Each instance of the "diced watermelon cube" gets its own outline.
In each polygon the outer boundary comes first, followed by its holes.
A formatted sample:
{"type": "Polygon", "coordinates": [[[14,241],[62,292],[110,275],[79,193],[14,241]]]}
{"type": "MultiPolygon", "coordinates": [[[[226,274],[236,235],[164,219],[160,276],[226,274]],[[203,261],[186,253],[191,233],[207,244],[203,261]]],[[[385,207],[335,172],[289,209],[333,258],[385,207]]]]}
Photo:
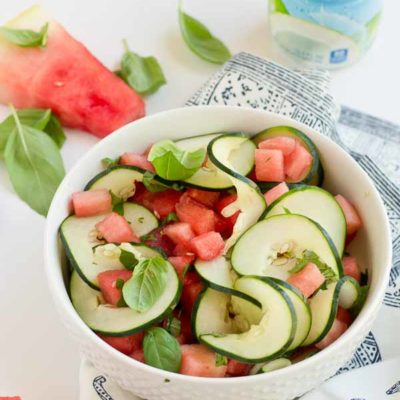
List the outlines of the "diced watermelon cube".
{"type": "Polygon", "coordinates": [[[221,234],[221,235],[224,239],[230,237],[232,233],[234,224],[232,224],[232,221],[231,217],[226,218],[220,215],[215,213],[215,232],[217,232],[221,234]]]}
{"type": "Polygon", "coordinates": [[[337,312],[336,318],[341,321],[347,324],[348,327],[352,322],[352,318],[351,313],[347,310],[339,306],[337,312]]]}
{"type": "Polygon", "coordinates": [[[188,271],[185,277],[183,284],[182,295],[180,301],[183,308],[186,314],[190,316],[192,312],[193,306],[198,296],[203,289],[205,285],[201,281],[197,273],[193,271],[188,271]]]}
{"type": "Polygon", "coordinates": [[[201,204],[184,194],[176,205],[175,207],[177,215],[180,221],[189,223],[195,233],[195,234],[199,235],[208,232],[213,231],[215,227],[214,211],[207,208],[201,204]]]}
{"type": "Polygon", "coordinates": [[[232,376],[244,376],[248,375],[252,366],[251,364],[243,363],[233,359],[229,359],[227,367],[227,375],[232,376]]]}
{"type": "Polygon", "coordinates": [[[299,289],[306,298],[310,297],[324,282],[325,278],[318,268],[314,263],[309,263],[301,270],[293,274],[289,277],[287,281],[292,285],[299,289]]]}
{"type": "Polygon", "coordinates": [[[352,277],[359,282],[361,278],[361,274],[359,270],[356,258],[351,256],[344,256],[342,260],[344,275],[347,275],[352,277]]]}
{"type": "Polygon", "coordinates": [[[282,151],[282,152],[284,156],[288,156],[290,154],[295,150],[297,143],[295,139],[290,137],[282,136],[280,137],[276,137],[265,140],[259,143],[258,146],[259,149],[273,149],[282,151]]]}
{"type": "Polygon", "coordinates": [[[341,195],[337,195],[335,198],[341,207],[345,216],[347,228],[347,235],[352,235],[360,229],[362,225],[362,221],[354,206],[347,199],[341,195]]]}
{"type": "Polygon", "coordinates": [[[96,190],[77,192],[72,195],[72,204],[74,212],[77,217],[84,217],[91,216],[99,214],[111,212],[112,210],[112,202],[111,195],[108,190],[104,189],[98,189],[96,190]]]}
{"type": "Polygon", "coordinates": [[[208,232],[193,238],[190,242],[190,247],[194,252],[201,260],[208,261],[213,259],[221,255],[224,249],[225,244],[223,238],[219,233],[215,232],[208,232]]]}
{"type": "Polygon", "coordinates": [[[187,255],[183,256],[177,256],[169,257],[168,259],[169,261],[175,268],[181,281],[183,280],[183,274],[189,265],[191,265],[195,258],[195,257],[190,255],[187,255]]]}
{"type": "Polygon", "coordinates": [[[182,374],[203,377],[210,377],[221,378],[225,376],[227,369],[227,365],[216,366],[216,354],[204,345],[198,344],[193,344],[189,345],[182,345],[181,350],[182,358],[180,372],[182,374]]]}
{"type": "Polygon", "coordinates": [[[119,163],[122,165],[136,166],[145,170],[148,170],[152,172],[156,172],[152,164],[148,161],[146,156],[130,152],[126,152],[121,155],[119,163]]]}
{"type": "Polygon", "coordinates": [[[180,243],[176,245],[173,250],[173,255],[176,256],[193,256],[194,254],[192,250],[187,246],[181,243],[180,243]]]}
{"type": "Polygon", "coordinates": [[[213,208],[219,199],[220,193],[216,191],[209,191],[201,190],[193,188],[187,188],[187,193],[190,197],[209,208],[213,208]]]}
{"type": "Polygon", "coordinates": [[[148,234],[148,239],[144,241],[145,244],[150,247],[157,248],[161,249],[167,256],[171,256],[173,253],[174,248],[174,244],[167,236],[163,234],[163,229],[162,227],[160,228],[156,228],[155,230],[151,231],[149,235],[148,234]]]}
{"type": "Polygon", "coordinates": [[[102,237],[109,243],[114,242],[118,243],[125,242],[138,242],[140,241],[136,234],[133,231],[130,225],[124,217],[114,212],[113,212],[102,220],[102,221],[96,224],[96,228],[102,237]]]}
{"type": "Polygon", "coordinates": [[[259,181],[271,182],[275,181],[279,182],[284,181],[285,177],[284,168],[284,157],[282,151],[278,150],[262,149],[255,149],[255,169],[256,179],[259,181]]]}
{"type": "Polygon", "coordinates": [[[98,336],[112,347],[121,352],[125,354],[129,354],[136,350],[141,350],[142,344],[144,334],[141,332],[129,336],[119,337],[106,336],[99,334],[98,336]]]}
{"type": "Polygon", "coordinates": [[[289,189],[286,183],[285,182],[281,182],[281,183],[275,186],[271,189],[264,193],[264,195],[267,205],[271,204],[285,193],[289,191],[289,189]]]}
{"type": "Polygon", "coordinates": [[[316,347],[321,350],[327,347],[335,341],[346,331],[348,327],[347,324],[337,319],[336,318],[331,328],[324,338],[319,342],[315,344],[315,348],[316,347]]]}
{"type": "Polygon", "coordinates": [[[175,206],[178,201],[182,195],[181,192],[170,189],[162,192],[154,193],[141,189],[139,193],[134,196],[133,200],[138,203],[143,205],[151,210],[155,213],[157,217],[161,218],[165,218],[168,214],[175,211],[175,206]]]}
{"type": "Polygon", "coordinates": [[[302,146],[298,145],[295,149],[290,155],[285,158],[284,167],[285,173],[289,179],[296,182],[302,180],[307,172],[312,163],[313,159],[310,153],[302,146]]]}
{"type": "Polygon", "coordinates": [[[143,349],[136,349],[138,350],[134,350],[131,354],[128,355],[132,358],[140,362],[145,363],[144,354],[144,353],[143,349]]]}
{"type": "Polygon", "coordinates": [[[125,282],[130,279],[132,275],[132,271],[122,269],[120,270],[114,270],[106,271],[99,273],[97,277],[99,286],[104,299],[107,303],[116,306],[121,298],[121,289],[116,288],[116,280],[121,279],[125,282]]]}
{"type": "Polygon", "coordinates": [[[230,204],[237,200],[237,194],[231,194],[233,195],[228,195],[220,199],[217,203],[215,207],[216,211],[220,214],[221,218],[217,217],[215,223],[215,231],[220,233],[224,237],[228,237],[232,234],[233,228],[240,213],[240,211],[238,211],[230,217],[225,217],[221,214],[223,209],[230,204]]]}
{"type": "Polygon", "coordinates": [[[178,244],[182,243],[183,245],[187,245],[191,239],[195,236],[190,224],[186,222],[176,222],[166,225],[164,228],[163,233],[171,239],[174,243],[178,244]]]}

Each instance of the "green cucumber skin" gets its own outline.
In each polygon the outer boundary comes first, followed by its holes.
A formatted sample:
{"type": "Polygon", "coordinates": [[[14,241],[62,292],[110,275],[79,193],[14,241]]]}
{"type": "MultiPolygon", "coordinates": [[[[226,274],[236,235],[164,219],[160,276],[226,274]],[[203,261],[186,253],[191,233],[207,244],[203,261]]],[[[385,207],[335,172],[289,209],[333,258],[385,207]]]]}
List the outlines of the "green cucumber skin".
{"type": "MultiPolygon", "coordinates": [[[[140,326],[126,331],[120,332],[111,332],[107,331],[97,330],[88,325],[85,321],[82,320],[93,332],[107,336],[118,337],[122,337],[131,335],[137,333],[141,332],[146,329],[151,327],[155,324],[163,320],[170,312],[170,310],[174,309],[178,303],[181,296],[182,290],[182,284],[176,274],[176,278],[178,281],[178,287],[177,292],[174,298],[166,309],[166,311],[157,317],[150,321],[140,326]]],[[[70,295],[71,301],[74,306],[73,299],[71,293],[70,295]]],[[[70,292],[72,292],[71,287],[71,281],[70,284],[70,292]]]]}
{"type": "MultiPolygon", "coordinates": [[[[287,192],[282,195],[269,205],[261,216],[260,220],[267,218],[269,212],[278,204],[284,199],[294,193],[302,191],[309,190],[324,191],[320,187],[315,186],[300,184],[292,188],[287,192]]],[[[345,231],[343,237],[342,251],[339,255],[337,248],[338,257],[342,255],[345,246],[346,234],[345,214],[339,204],[338,209],[339,213],[343,216],[344,226],[345,231]]],[[[329,237],[331,244],[336,248],[336,246],[333,242],[326,230],[315,221],[312,221],[319,225],[321,230],[323,230],[324,234],[329,237]]],[[[333,196],[328,192],[324,190],[325,193],[331,196],[333,200],[337,203],[333,196]]],[[[342,275],[338,276],[341,277],[342,275]]],[[[340,261],[341,264],[341,258],[340,261]]],[[[343,272],[343,267],[342,270],[343,272]]]]}
{"type": "Polygon", "coordinates": [[[273,137],[284,136],[286,135],[281,131],[286,130],[287,131],[286,136],[290,136],[300,140],[310,153],[313,159],[313,162],[309,172],[305,178],[300,182],[295,183],[302,183],[309,184],[314,181],[322,183],[324,175],[322,166],[320,170],[320,164],[319,155],[316,147],[312,141],[305,134],[298,130],[294,128],[286,126],[279,126],[277,127],[269,128],[265,130],[258,133],[251,138],[253,142],[257,145],[262,141],[273,137]],[[281,130],[279,133],[276,133],[277,130],[281,130]]]}
{"type": "MultiPolygon", "coordinates": [[[[327,334],[331,328],[335,320],[339,304],[339,298],[341,289],[343,285],[346,281],[354,281],[358,284],[359,283],[349,276],[344,276],[339,280],[338,280],[334,291],[331,310],[329,316],[327,324],[321,333],[316,339],[311,342],[306,342],[306,346],[312,345],[322,340],[327,334]]],[[[357,292],[360,293],[360,291],[357,292]]]]}
{"type": "MultiPolygon", "coordinates": [[[[112,172],[112,171],[122,169],[135,171],[143,175],[147,171],[143,169],[135,166],[125,165],[116,165],[102,171],[95,176],[88,182],[84,188],[85,191],[90,190],[97,181],[112,172]]],[[[161,184],[166,186],[171,189],[177,190],[176,185],[180,185],[182,182],[174,181],[169,181],[162,178],[157,175],[155,175],[153,179],[161,184]]]]}
{"type": "Polygon", "coordinates": [[[241,362],[248,363],[259,363],[271,360],[281,356],[286,353],[292,342],[294,338],[297,327],[297,320],[295,310],[293,305],[288,295],[280,288],[278,284],[271,279],[267,277],[251,276],[250,275],[245,278],[252,278],[260,280],[268,284],[278,291],[285,300],[289,308],[292,318],[292,325],[289,339],[288,340],[283,347],[271,355],[257,359],[247,359],[247,358],[238,356],[227,351],[222,350],[208,343],[202,339],[202,336],[200,336],[199,341],[204,344],[218,353],[241,362]]]}

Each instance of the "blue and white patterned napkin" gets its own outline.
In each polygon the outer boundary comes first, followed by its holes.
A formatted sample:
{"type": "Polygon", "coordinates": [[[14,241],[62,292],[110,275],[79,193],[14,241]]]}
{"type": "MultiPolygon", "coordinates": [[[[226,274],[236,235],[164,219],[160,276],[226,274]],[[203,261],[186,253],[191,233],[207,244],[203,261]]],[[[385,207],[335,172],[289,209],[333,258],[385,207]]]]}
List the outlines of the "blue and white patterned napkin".
{"type": "MultiPolygon", "coordinates": [[[[330,137],[348,151],[373,180],[382,197],[387,209],[392,230],[393,246],[393,264],[384,301],[384,305],[371,331],[353,355],[352,359],[339,370],[337,376],[329,381],[320,388],[305,396],[303,400],[367,400],[400,399],[400,189],[400,127],[383,120],[359,112],[347,107],[338,108],[328,90],[330,78],[328,72],[312,70],[293,71],[269,61],[247,53],[240,53],[227,62],[186,104],[190,106],[203,105],[231,105],[263,109],[285,115],[305,124],[330,137]],[[358,371],[346,372],[351,370],[377,363],[382,363],[358,371]]],[[[85,362],[81,369],[81,400],[94,400],[100,398],[119,400],[136,400],[135,396],[124,393],[107,378],[85,362]],[[102,397],[97,390],[101,387],[109,397],[102,397]]]]}

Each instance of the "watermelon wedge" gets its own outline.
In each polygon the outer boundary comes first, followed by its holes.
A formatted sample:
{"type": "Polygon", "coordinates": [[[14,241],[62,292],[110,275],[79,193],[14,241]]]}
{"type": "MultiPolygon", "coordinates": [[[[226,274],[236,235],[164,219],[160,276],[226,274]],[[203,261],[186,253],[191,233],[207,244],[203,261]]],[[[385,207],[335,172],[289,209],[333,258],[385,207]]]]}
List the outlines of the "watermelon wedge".
{"type": "Polygon", "coordinates": [[[103,137],[129,122],[144,116],[145,112],[143,100],[123,81],[103,65],[79,42],[72,37],[62,26],[43,11],[41,7],[36,5],[27,10],[5,25],[13,29],[30,29],[38,32],[45,23],[49,23],[47,47],[21,48],[0,37],[0,103],[11,104],[18,108],[51,108],[65,126],[85,130],[99,137],[103,137]]]}

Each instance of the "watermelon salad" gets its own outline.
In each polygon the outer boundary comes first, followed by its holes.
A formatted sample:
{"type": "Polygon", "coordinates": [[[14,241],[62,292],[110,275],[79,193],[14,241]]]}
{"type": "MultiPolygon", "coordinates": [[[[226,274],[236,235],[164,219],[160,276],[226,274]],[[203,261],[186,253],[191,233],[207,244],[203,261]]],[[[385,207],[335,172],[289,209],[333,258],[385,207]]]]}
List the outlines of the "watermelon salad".
{"type": "Polygon", "coordinates": [[[324,170],[316,146],[304,133],[290,127],[280,126],[267,129],[251,137],[241,133],[219,133],[157,142],[140,154],[127,152],[114,159],[107,159],[108,167],[91,179],[83,191],[71,194],[71,214],[60,225],[60,237],[71,268],[70,295],[74,307],[84,322],[104,341],[117,350],[140,362],[169,371],[200,377],[236,377],[269,372],[298,362],[326,348],[347,330],[363,305],[368,289],[366,278],[355,257],[347,252],[347,247],[363,224],[354,205],[343,196],[323,189],[324,170]]]}

